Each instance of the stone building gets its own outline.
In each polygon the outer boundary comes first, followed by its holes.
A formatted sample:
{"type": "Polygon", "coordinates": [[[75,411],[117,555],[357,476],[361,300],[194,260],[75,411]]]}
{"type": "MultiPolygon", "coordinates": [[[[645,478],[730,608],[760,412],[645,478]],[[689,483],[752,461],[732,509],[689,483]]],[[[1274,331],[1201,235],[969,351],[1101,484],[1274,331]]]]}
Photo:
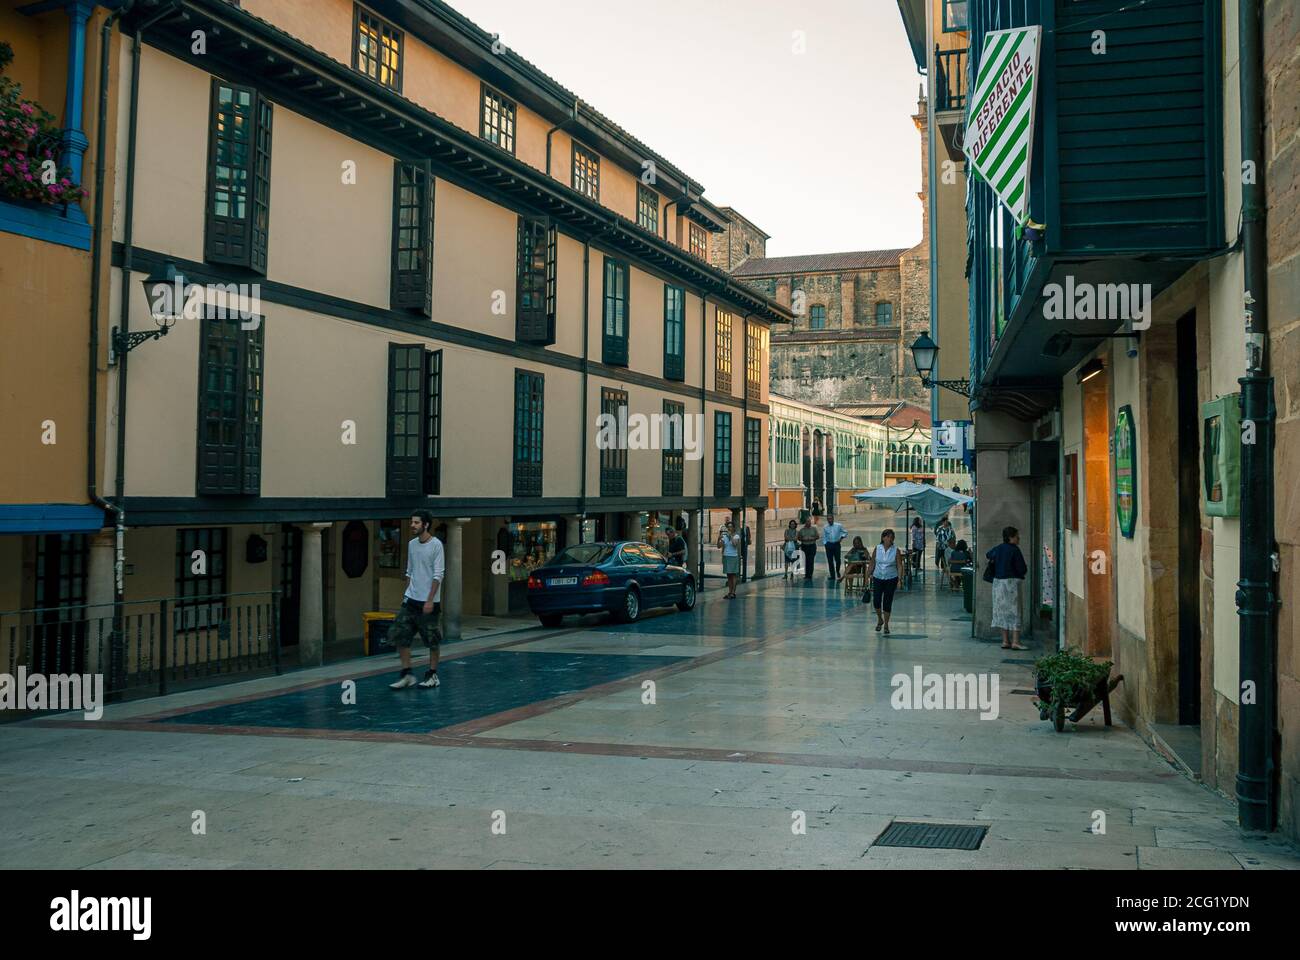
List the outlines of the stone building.
{"type": "Polygon", "coordinates": [[[909,347],[919,334],[930,330],[929,263],[929,227],[926,211],[927,182],[925,157],[926,109],[923,99],[913,120],[921,134],[922,188],[919,194],[923,239],[915,247],[767,258],[764,254],[767,236],[731,208],[722,208],[732,222],[725,236],[714,236],[714,263],[780,303],[791,307],[796,319],[790,329],[774,330],[771,342],[771,390],[783,396],[832,409],[872,401],[905,400],[929,408],[929,396],[916,374],[909,347]]]}
{"type": "Polygon", "coordinates": [[[710,240],[710,263],[718,269],[731,272],[752,258],[761,259],[766,256],[766,242],[770,237],[759,227],[730,207],[720,207],[720,211],[724,215],[728,225],[724,233],[715,233],[710,240]]]}

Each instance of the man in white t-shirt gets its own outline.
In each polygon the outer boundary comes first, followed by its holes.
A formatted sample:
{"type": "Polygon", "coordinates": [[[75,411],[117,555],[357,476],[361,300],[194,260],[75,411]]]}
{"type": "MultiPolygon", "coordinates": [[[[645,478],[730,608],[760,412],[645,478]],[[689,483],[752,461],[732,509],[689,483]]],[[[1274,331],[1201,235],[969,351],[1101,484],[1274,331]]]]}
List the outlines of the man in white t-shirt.
{"type": "Polygon", "coordinates": [[[441,541],[432,535],[433,516],[428,510],[415,511],[410,520],[411,528],[415,536],[408,544],[407,586],[401,606],[388,636],[398,648],[402,666],[399,679],[389,687],[395,690],[417,685],[411,670],[411,647],[416,633],[420,634],[430,651],[430,664],[419,687],[434,688],[440,685],[437,669],[439,658],[439,647],[442,637],[438,625],[441,604],[438,599],[445,570],[445,557],[441,541]]]}

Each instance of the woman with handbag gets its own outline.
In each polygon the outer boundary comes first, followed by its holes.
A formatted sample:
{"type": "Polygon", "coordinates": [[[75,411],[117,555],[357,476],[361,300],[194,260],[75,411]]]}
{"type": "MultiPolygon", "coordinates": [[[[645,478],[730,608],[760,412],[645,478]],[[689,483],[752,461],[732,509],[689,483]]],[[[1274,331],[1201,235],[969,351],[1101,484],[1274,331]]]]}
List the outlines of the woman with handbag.
{"type": "Polygon", "coordinates": [[[727,577],[727,592],[724,596],[725,599],[734,599],[737,581],[740,570],[740,555],[741,537],[730,520],[723,525],[717,545],[722,550],[723,570],[727,577]]]}
{"type": "Polygon", "coordinates": [[[783,580],[792,577],[792,566],[798,552],[797,524],[795,520],[791,518],[784,533],[783,545],[784,573],[783,580]]]}
{"type": "Polygon", "coordinates": [[[1017,528],[1009,526],[1002,530],[1003,542],[986,553],[988,564],[982,578],[987,582],[991,582],[993,607],[991,626],[1002,630],[1002,649],[1023,650],[1028,649],[1019,643],[1021,585],[1027,573],[1027,565],[1018,544],[1019,536],[1017,528]]]}
{"type": "Polygon", "coordinates": [[[899,580],[899,552],[896,544],[894,531],[888,528],[883,531],[880,542],[869,555],[867,576],[870,581],[872,601],[878,620],[875,631],[890,634],[889,624],[892,611],[892,602],[899,580]]]}

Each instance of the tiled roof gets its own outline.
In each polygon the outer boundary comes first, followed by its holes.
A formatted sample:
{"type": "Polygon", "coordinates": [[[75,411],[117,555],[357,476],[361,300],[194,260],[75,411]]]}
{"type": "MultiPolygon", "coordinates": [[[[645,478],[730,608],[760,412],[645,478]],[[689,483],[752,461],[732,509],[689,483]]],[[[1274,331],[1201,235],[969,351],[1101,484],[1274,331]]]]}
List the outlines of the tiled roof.
{"type": "Polygon", "coordinates": [[[899,258],[911,248],[894,249],[751,259],[746,261],[735,270],[733,275],[739,277],[794,275],[821,272],[836,272],[878,268],[898,267],[899,258]]]}

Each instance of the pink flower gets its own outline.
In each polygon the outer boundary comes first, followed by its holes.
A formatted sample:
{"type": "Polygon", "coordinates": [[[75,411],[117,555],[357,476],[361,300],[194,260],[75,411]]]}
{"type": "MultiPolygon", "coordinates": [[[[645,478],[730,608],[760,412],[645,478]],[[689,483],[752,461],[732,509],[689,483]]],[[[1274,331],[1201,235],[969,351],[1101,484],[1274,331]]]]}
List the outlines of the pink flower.
{"type": "Polygon", "coordinates": [[[30,117],[34,112],[34,107],[29,103],[23,103],[20,108],[21,112],[25,115],[30,117]]]}

